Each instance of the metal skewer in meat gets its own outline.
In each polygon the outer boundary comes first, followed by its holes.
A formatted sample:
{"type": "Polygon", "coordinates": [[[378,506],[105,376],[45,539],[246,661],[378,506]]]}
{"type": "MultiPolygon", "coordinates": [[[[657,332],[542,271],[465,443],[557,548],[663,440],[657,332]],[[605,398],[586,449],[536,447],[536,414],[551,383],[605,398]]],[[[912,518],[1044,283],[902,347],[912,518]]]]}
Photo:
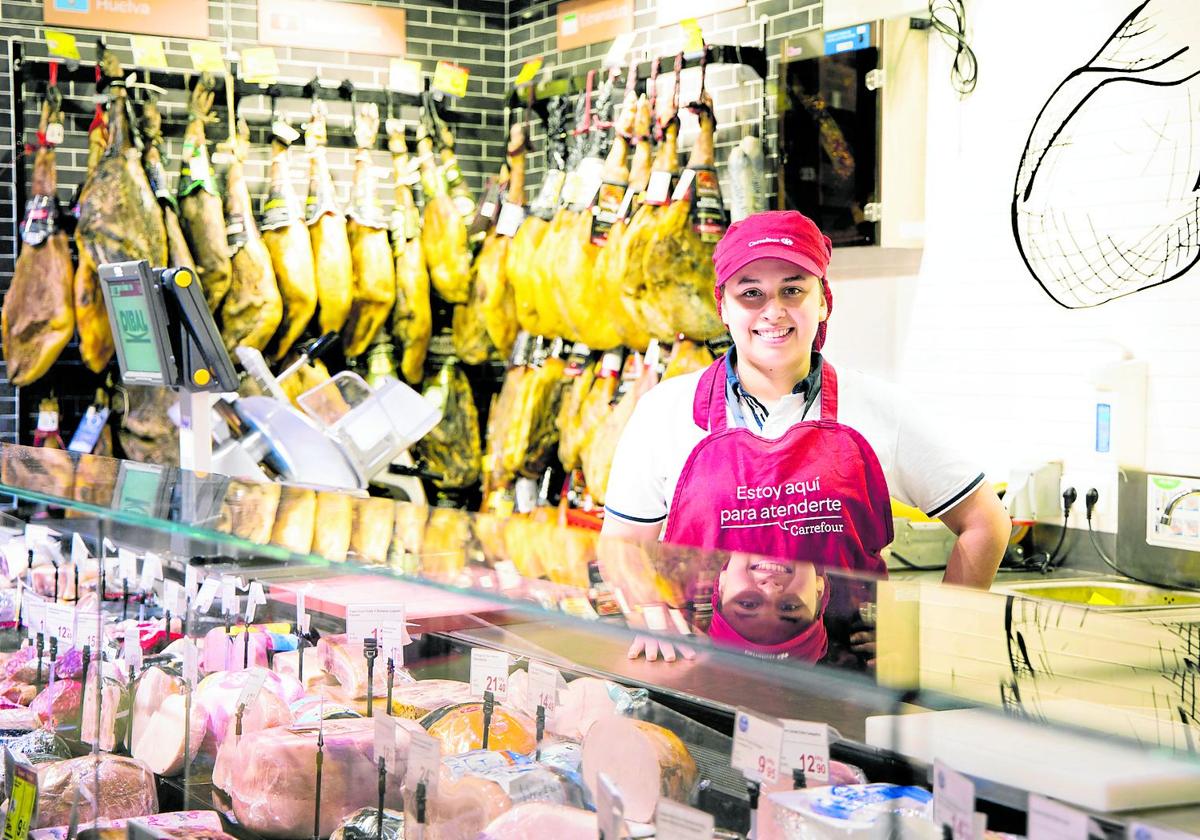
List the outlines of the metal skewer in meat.
{"type": "Polygon", "coordinates": [[[362,105],[355,119],[355,133],[358,150],[356,155],[353,192],[348,227],[353,269],[353,301],[343,335],[346,356],[352,358],[364,352],[393,309],[396,292],[395,267],[384,214],[377,195],[376,181],[371,164],[370,150],[375,144],[379,128],[378,106],[372,103],[362,105]]]}
{"type": "Polygon", "coordinates": [[[423,377],[424,364],[432,329],[432,319],[429,290],[430,282],[420,235],[420,215],[414,202],[411,187],[417,177],[407,151],[403,126],[398,120],[388,120],[388,144],[393,156],[393,167],[395,175],[395,207],[392,225],[392,236],[396,283],[396,298],[392,322],[392,334],[402,347],[400,366],[404,378],[411,384],[419,384],[423,377]]]}
{"type": "Polygon", "coordinates": [[[205,133],[205,123],[216,120],[212,112],[217,81],[210,73],[203,73],[191,93],[188,106],[189,122],[185,132],[178,193],[184,231],[210,311],[216,313],[230,286],[232,275],[231,257],[228,246],[222,200],[212,171],[205,133]]]}
{"type": "Polygon", "coordinates": [[[4,355],[10,382],[19,386],[34,382],[48,371],[72,336],[75,324],[72,296],[72,266],[66,234],[57,228],[56,165],[54,147],[45,141],[47,126],[59,119],[58,104],[62,98],[53,87],[43,107],[39,125],[39,147],[35,157],[31,198],[21,230],[23,243],[11,284],[0,310],[4,355]]]}
{"type": "Polygon", "coordinates": [[[345,216],[339,211],[326,155],[326,108],[320,100],[313,99],[312,116],[305,128],[305,141],[310,153],[310,180],[305,215],[312,243],[319,308],[318,316],[320,332],[340,331],[349,315],[353,291],[353,266],[345,216]]]}
{"type": "Polygon", "coordinates": [[[244,178],[243,163],[248,151],[248,128],[244,120],[239,120],[239,138],[230,138],[234,156],[226,177],[226,213],[228,239],[232,257],[232,282],[221,308],[222,334],[227,349],[231,351],[238,346],[246,346],[262,351],[279,326],[283,315],[283,302],[275,277],[270,256],[255,223],[249,191],[244,178]]]}
{"type": "Polygon", "coordinates": [[[304,331],[317,308],[317,289],[312,244],[288,170],[288,146],[298,135],[285,123],[277,123],[272,138],[272,152],[268,192],[261,216],[262,238],[269,252],[284,306],[282,325],[271,343],[271,358],[276,361],[281,361],[304,331]]]}

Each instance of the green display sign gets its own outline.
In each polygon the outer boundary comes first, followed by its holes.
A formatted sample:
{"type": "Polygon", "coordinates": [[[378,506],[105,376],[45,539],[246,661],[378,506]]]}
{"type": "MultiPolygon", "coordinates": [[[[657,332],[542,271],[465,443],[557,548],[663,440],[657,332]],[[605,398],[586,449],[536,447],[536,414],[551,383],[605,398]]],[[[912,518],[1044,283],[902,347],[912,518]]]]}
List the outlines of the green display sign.
{"type": "Polygon", "coordinates": [[[117,337],[122,347],[126,372],[152,374],[165,380],[151,322],[150,310],[142,280],[134,279],[112,281],[109,286],[114,318],[119,333],[117,337]]]}

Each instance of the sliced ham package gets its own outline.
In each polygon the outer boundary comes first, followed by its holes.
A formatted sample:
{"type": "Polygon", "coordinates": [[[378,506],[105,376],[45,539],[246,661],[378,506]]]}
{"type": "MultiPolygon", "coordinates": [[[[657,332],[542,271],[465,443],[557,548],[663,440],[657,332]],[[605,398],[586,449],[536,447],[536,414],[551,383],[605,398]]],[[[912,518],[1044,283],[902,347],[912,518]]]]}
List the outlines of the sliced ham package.
{"type": "Polygon", "coordinates": [[[69,822],[73,803],[78,796],[78,820],[81,825],[95,820],[127,818],[157,813],[158,807],[154,776],[147,766],[133,758],[103,754],[53,762],[38,766],[38,798],[36,828],[58,826],[69,822]]]}
{"type": "MultiPolygon", "coordinates": [[[[238,822],[250,831],[268,838],[288,838],[312,836],[315,794],[315,761],[318,733],[316,726],[300,727],[281,726],[245,734],[238,745],[229,740],[218,753],[213,773],[213,784],[227,795],[238,822]]],[[[370,719],[327,720],[323,725],[324,741],[320,834],[327,837],[354,812],[377,803],[378,776],[374,750],[375,721],[370,719]]],[[[400,719],[397,727],[396,768],[390,772],[385,807],[403,808],[401,790],[408,749],[407,735],[421,730],[414,722],[400,719]]]]}

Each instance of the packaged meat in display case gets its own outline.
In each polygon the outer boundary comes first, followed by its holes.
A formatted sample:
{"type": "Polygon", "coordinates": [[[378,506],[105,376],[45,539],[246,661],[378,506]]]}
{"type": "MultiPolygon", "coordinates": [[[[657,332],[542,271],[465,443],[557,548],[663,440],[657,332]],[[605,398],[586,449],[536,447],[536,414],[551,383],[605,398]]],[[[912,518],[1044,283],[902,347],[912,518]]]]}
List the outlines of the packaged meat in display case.
{"type": "MultiPolygon", "coordinates": [[[[1188,666],[1189,605],[1153,616],[1029,599],[903,579],[868,580],[809,563],[621,540],[562,524],[559,510],[486,515],[322,488],[262,484],[172,469],[162,474],[164,505],[132,516],[130,487],[84,503],[75,498],[70,453],[0,444],[0,493],[14,497],[20,520],[0,516],[0,591],[20,592],[20,615],[0,636],[0,742],[14,758],[3,771],[15,784],[38,778],[33,837],[116,836],[133,820],[156,837],[397,840],[415,835],[442,840],[593,837],[600,830],[644,837],[674,821],[713,821],[712,837],[800,838],[881,837],[896,810],[913,836],[941,836],[924,801],[933,758],[978,784],[969,803],[998,831],[1023,831],[1013,792],[1034,791],[1121,826],[1127,814],[1189,814],[1200,799],[1200,767],[1185,749],[1194,727],[1129,704],[1164,697],[1188,666]],[[985,708],[983,701],[914,689],[945,645],[954,652],[956,671],[989,669],[996,686],[1020,685],[1022,709],[1049,716],[1066,704],[1076,719],[1062,726],[985,708]],[[828,655],[810,664],[751,641],[766,632],[790,634],[784,648],[818,639],[828,655]],[[1120,707],[1107,707],[1093,696],[1096,649],[1123,663],[1102,673],[1120,707]],[[1013,674],[1011,655],[1056,663],[1055,673],[1013,674]],[[1038,761],[1056,769],[1028,783],[1030,744],[1047,745],[1038,761]],[[921,647],[926,622],[936,620],[937,649],[921,647]],[[1151,752],[1122,737],[1130,731],[1157,745],[1151,752]],[[140,595],[123,598],[123,579],[140,595]]],[[[514,377],[509,402],[527,401],[518,425],[491,426],[489,461],[509,456],[508,441],[529,436],[569,402],[577,411],[557,442],[591,467],[622,401],[639,396],[631,380],[617,402],[620,357],[584,366],[570,383],[561,365],[530,389],[555,353],[514,377]]],[[[677,341],[671,361],[682,371],[704,362],[704,346],[677,341]]],[[[472,444],[446,436],[438,457],[463,460],[472,444]]],[[[516,451],[503,469],[524,469],[516,451]]]]}

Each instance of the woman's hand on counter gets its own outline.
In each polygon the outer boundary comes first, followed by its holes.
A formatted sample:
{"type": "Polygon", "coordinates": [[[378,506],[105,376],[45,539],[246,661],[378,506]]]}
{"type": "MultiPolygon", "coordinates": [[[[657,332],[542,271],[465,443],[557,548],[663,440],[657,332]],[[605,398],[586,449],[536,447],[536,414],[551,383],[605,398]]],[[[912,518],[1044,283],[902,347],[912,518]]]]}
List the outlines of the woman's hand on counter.
{"type": "Polygon", "coordinates": [[[634,640],[627,653],[629,659],[636,659],[644,654],[648,661],[656,661],[660,653],[665,662],[674,662],[677,658],[677,654],[687,660],[693,660],[697,657],[695,649],[689,646],[670,642],[649,636],[638,635],[634,640]]]}

